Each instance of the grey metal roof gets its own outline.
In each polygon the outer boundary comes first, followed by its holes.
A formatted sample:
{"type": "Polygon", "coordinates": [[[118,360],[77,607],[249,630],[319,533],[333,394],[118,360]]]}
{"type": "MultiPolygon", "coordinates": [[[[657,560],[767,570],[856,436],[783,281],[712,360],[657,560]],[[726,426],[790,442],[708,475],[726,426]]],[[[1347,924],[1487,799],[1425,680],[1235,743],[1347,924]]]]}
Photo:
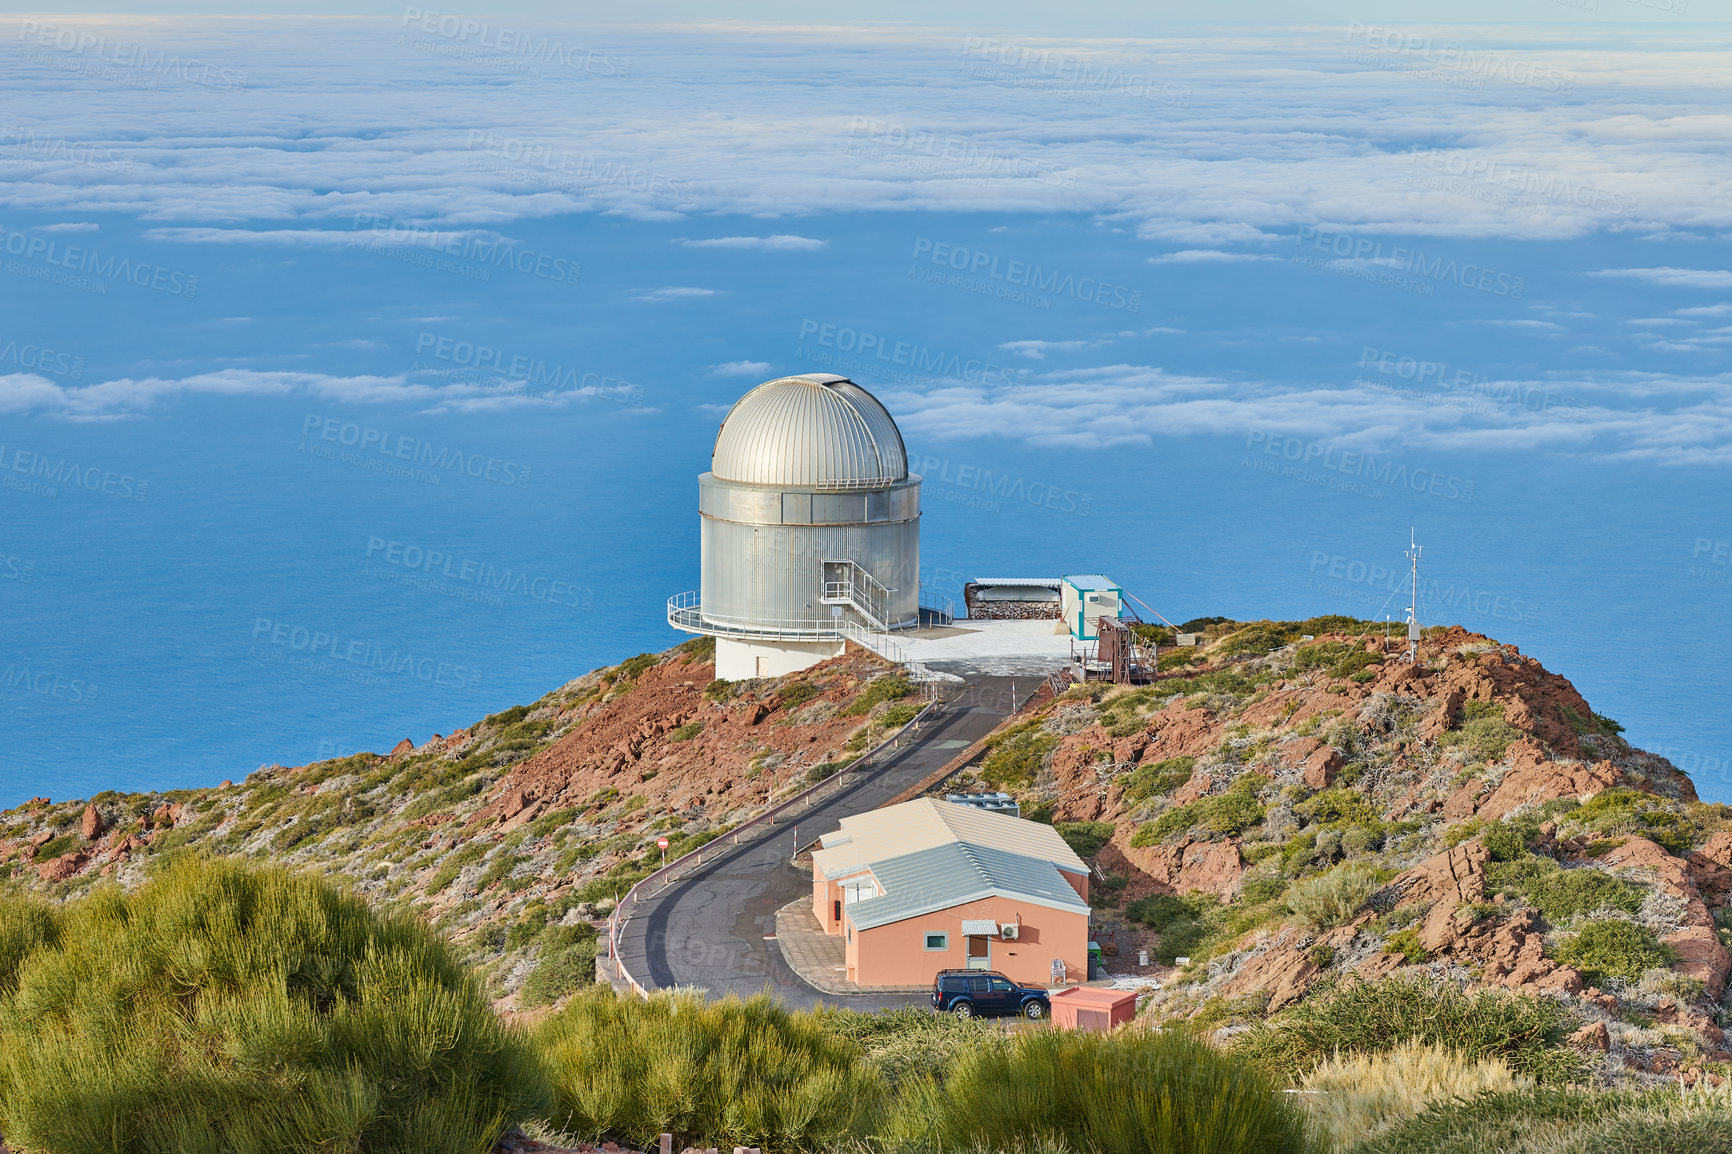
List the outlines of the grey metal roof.
{"type": "Polygon", "coordinates": [[[1001,585],[1028,586],[1039,586],[1057,589],[1062,585],[1062,578],[1003,578],[973,577],[969,583],[982,586],[1001,585]]]}
{"type": "Polygon", "coordinates": [[[885,892],[880,896],[848,905],[849,918],[857,929],[868,929],[986,897],[997,895],[1020,898],[1037,905],[1089,914],[1089,908],[1052,862],[969,843],[955,842],[872,863],[871,872],[885,892]]]}
{"type": "Polygon", "coordinates": [[[749,484],[836,489],[877,489],[908,479],[906,449],[893,418],[873,395],[845,377],[816,373],[775,379],[753,388],[733,406],[719,430],[712,454],[712,472],[719,479],[749,484]]]}
{"type": "Polygon", "coordinates": [[[1108,577],[1100,574],[1083,574],[1081,575],[1066,575],[1063,580],[1079,590],[1086,591],[1120,591],[1120,587],[1108,577]]]}

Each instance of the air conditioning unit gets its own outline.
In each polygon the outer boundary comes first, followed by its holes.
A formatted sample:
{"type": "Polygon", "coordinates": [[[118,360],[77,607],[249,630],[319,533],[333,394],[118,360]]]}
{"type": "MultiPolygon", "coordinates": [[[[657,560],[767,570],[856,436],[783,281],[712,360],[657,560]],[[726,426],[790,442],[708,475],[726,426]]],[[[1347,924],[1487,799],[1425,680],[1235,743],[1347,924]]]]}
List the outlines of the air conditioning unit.
{"type": "Polygon", "coordinates": [[[1016,940],[1018,935],[1019,923],[1003,923],[1000,928],[1002,940],[1016,940]]]}

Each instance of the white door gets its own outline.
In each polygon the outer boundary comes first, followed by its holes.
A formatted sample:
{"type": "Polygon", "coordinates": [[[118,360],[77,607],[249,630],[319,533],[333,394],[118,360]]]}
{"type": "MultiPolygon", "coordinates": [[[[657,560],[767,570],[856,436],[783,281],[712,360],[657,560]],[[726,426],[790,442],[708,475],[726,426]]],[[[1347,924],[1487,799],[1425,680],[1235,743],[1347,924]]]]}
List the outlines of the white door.
{"type": "Polygon", "coordinates": [[[761,678],[770,676],[769,662],[769,658],[765,656],[757,656],[755,659],[755,670],[756,676],[761,678]]]}
{"type": "Polygon", "coordinates": [[[990,951],[991,939],[984,935],[967,935],[967,947],[966,968],[970,969],[985,970],[990,969],[990,951]]]}

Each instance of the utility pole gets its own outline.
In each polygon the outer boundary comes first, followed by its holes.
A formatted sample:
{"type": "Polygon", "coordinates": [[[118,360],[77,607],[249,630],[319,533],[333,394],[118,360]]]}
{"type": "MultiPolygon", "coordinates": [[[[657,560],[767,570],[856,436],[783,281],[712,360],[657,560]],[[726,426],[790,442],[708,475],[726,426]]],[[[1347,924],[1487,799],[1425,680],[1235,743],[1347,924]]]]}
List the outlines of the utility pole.
{"type": "Polygon", "coordinates": [[[1405,555],[1411,560],[1411,581],[1410,604],[1407,610],[1408,636],[1407,659],[1411,662],[1416,659],[1417,646],[1420,635],[1420,627],[1417,616],[1417,571],[1422,549],[1416,542],[1415,529],[1410,528],[1410,546],[1405,555]]]}

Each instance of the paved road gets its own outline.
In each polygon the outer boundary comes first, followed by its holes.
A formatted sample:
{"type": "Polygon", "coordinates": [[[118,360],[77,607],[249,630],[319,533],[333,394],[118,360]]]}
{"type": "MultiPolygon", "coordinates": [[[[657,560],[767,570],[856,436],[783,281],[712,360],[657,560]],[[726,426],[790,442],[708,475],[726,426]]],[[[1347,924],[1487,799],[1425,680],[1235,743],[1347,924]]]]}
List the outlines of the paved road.
{"type": "MultiPolygon", "coordinates": [[[[839,826],[841,817],[873,809],[940,768],[967,746],[992,731],[1010,712],[1010,679],[975,676],[967,686],[953,686],[946,710],[925,728],[917,742],[892,755],[884,755],[855,779],[796,817],[748,831],[737,847],[715,842],[716,857],[709,858],[662,890],[643,896],[621,933],[620,954],[630,972],[648,987],[699,986],[718,997],[733,993],[748,997],[767,988],[791,1008],[810,1008],[821,1001],[866,1010],[901,1006],[924,1000],[904,995],[838,997],[820,994],[787,967],[775,943],[763,937],[774,932],[774,911],[798,897],[811,895],[811,875],[788,864],[797,838],[802,845],[839,826]]],[[[1023,676],[1015,688],[1025,698],[1038,680],[1023,676]]]]}

